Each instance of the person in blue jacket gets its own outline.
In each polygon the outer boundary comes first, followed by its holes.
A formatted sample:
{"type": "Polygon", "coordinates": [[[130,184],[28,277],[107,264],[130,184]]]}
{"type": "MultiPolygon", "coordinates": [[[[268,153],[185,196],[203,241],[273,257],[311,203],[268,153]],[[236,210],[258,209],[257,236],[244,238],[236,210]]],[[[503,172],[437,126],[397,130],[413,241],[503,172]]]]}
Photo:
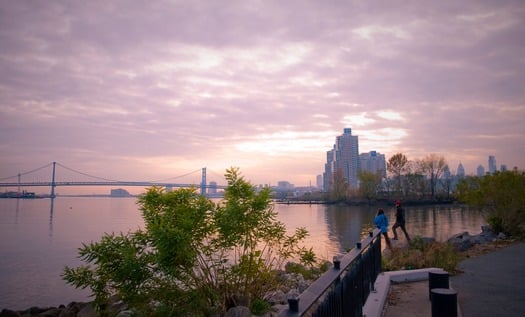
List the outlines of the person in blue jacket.
{"type": "Polygon", "coordinates": [[[384,210],[379,208],[376,216],[374,220],[374,224],[377,228],[381,230],[381,232],[385,239],[387,247],[391,249],[391,243],[387,233],[389,224],[388,219],[388,217],[384,214],[384,210]]]}

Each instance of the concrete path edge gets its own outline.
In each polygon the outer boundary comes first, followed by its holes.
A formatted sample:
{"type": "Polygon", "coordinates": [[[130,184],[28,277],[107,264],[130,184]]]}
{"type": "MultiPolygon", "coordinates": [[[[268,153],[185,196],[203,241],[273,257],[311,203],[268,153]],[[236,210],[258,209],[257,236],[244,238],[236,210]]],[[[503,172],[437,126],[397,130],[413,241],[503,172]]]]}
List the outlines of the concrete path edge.
{"type": "Polygon", "coordinates": [[[363,308],[363,317],[381,317],[386,301],[391,283],[396,283],[415,282],[427,280],[429,272],[446,272],[441,268],[424,268],[426,269],[406,270],[383,272],[377,277],[372,291],[368,297],[363,308]]]}

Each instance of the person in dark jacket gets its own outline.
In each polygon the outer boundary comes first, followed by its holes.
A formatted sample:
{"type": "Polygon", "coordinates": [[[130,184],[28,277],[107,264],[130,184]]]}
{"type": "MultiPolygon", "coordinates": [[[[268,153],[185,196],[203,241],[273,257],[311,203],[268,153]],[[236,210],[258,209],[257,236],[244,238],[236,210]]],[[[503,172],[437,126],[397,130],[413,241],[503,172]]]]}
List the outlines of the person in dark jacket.
{"type": "Polygon", "coordinates": [[[388,218],[384,213],[383,209],[378,209],[377,215],[376,216],[374,220],[374,224],[377,228],[381,230],[381,232],[385,239],[387,247],[390,249],[392,248],[391,245],[390,239],[389,239],[387,231],[388,231],[388,218]]]}
{"type": "Polygon", "coordinates": [[[400,227],[404,234],[408,242],[410,239],[409,235],[406,230],[405,223],[405,212],[403,208],[401,207],[401,203],[398,199],[395,203],[396,207],[396,221],[393,226],[392,228],[394,235],[393,241],[394,240],[398,240],[396,229],[400,227]]]}

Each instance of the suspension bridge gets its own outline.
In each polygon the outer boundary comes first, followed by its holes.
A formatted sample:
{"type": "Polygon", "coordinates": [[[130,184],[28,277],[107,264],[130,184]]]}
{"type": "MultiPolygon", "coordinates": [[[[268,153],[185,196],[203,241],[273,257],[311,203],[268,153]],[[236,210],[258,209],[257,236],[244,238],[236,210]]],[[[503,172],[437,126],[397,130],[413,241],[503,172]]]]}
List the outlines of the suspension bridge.
{"type": "Polygon", "coordinates": [[[75,186],[79,187],[86,186],[113,186],[128,187],[132,186],[143,187],[164,187],[169,190],[173,188],[200,188],[200,193],[206,195],[208,190],[212,193],[216,193],[216,189],[223,189],[227,187],[226,185],[219,185],[214,182],[207,183],[206,167],[200,169],[201,174],[200,183],[190,182],[192,183],[179,183],[174,181],[197,172],[198,170],[178,176],[163,180],[145,181],[128,181],[114,180],[88,174],[71,168],[57,162],[52,162],[41,167],[12,176],[0,178],[0,188],[18,188],[18,193],[21,193],[19,188],[30,187],[50,187],[50,198],[56,197],[55,191],[56,187],[69,186],[75,186]],[[57,172],[57,168],[61,168],[75,174],[93,179],[89,181],[71,181],[59,180],[56,178],[57,172]],[[43,181],[40,180],[22,181],[22,175],[25,179],[30,174],[35,174],[43,170],[53,167],[49,180],[43,181]]]}

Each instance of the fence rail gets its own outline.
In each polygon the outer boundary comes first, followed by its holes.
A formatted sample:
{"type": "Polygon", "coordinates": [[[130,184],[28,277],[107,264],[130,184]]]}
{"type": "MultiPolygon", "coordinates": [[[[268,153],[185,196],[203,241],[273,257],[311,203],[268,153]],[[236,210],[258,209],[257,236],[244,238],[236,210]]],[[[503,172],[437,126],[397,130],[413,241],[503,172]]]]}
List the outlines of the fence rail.
{"type": "Polygon", "coordinates": [[[340,258],[334,258],[334,266],[313,283],[302,293],[296,298],[288,298],[289,306],[280,312],[278,317],[297,317],[301,316],[326,317],[352,316],[361,317],[363,306],[374,285],[375,281],[381,270],[381,233],[379,229],[375,229],[368,237],[357,243],[355,248],[340,258]]]}

